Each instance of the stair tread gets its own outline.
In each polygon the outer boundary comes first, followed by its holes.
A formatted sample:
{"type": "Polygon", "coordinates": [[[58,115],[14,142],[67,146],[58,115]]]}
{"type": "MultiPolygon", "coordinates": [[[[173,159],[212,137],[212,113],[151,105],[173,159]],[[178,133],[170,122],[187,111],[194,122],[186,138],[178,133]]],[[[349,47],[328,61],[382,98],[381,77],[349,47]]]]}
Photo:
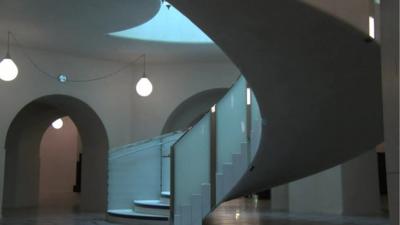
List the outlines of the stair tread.
{"type": "Polygon", "coordinates": [[[163,202],[159,200],[135,200],[132,202],[136,205],[148,207],[163,208],[169,208],[170,206],[171,205],[167,202],[163,202]]]}
{"type": "Polygon", "coordinates": [[[112,210],[108,210],[107,213],[115,216],[119,216],[136,218],[151,219],[159,219],[168,220],[168,216],[154,214],[140,213],[136,212],[131,209],[116,209],[112,210]]]}
{"type": "Polygon", "coordinates": [[[170,191],[163,191],[162,193],[161,191],[161,196],[164,197],[170,197],[171,193],[170,195],[170,191]]]}

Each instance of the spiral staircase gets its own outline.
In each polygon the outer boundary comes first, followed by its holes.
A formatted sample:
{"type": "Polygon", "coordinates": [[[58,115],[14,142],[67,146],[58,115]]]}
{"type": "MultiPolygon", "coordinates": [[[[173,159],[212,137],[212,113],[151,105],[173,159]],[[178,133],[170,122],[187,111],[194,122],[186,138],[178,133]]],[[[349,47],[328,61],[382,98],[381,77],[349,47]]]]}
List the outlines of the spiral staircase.
{"type": "Polygon", "coordinates": [[[241,76],[222,99],[192,127],[184,132],[178,131],[111,150],[109,158],[109,205],[108,216],[111,221],[139,224],[147,223],[156,224],[165,224],[171,222],[170,218],[173,218],[175,224],[200,224],[204,216],[208,214],[210,210],[222,201],[248,168],[252,159],[257,151],[260,140],[262,122],[257,101],[245,79],[241,76]]]}
{"type": "MultiPolygon", "coordinates": [[[[237,0],[169,0],[172,4],[187,16],[210,36],[241,70],[244,76],[238,79],[227,94],[192,128],[179,134],[169,145],[170,154],[163,155],[163,146],[155,158],[161,162],[158,182],[145,182],[149,190],[152,185],[158,188],[142,199],[129,199],[129,203],[113,204],[115,196],[134,186],[121,186],[118,180],[127,181],[129,174],[113,176],[121,160],[128,160],[128,156],[113,160],[112,155],[122,151],[117,149],[110,154],[110,187],[109,214],[111,219],[118,216],[118,211],[125,210],[126,219],[137,219],[134,214],[139,213],[146,214],[148,223],[158,222],[162,224],[187,225],[199,225],[208,213],[224,201],[305,177],[349,160],[381,143],[383,139],[382,122],[379,46],[363,32],[300,1],[293,0],[244,2],[237,0]],[[169,207],[168,213],[154,210],[143,211],[135,201],[131,210],[131,200],[152,200],[156,204],[169,207]],[[163,191],[170,191],[170,202],[159,199],[163,191]],[[125,188],[118,191],[118,185],[125,188]],[[164,171],[162,165],[168,165],[164,171]]],[[[127,199],[135,197],[135,193],[119,195],[127,199]]],[[[131,157],[142,162],[141,157],[131,157]]]]}

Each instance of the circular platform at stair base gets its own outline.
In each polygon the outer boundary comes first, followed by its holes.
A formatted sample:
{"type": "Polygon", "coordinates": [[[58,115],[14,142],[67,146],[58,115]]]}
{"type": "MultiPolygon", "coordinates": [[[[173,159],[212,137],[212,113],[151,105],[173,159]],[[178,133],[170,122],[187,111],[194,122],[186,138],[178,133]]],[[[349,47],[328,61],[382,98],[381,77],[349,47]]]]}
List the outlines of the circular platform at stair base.
{"type": "Polygon", "coordinates": [[[164,216],[147,214],[134,212],[132,209],[118,209],[116,210],[108,210],[107,213],[107,221],[113,222],[130,225],[169,225],[169,221],[168,217],[164,216]]]}
{"type": "Polygon", "coordinates": [[[162,202],[159,200],[137,200],[133,201],[134,212],[146,214],[155,215],[166,216],[167,218],[170,214],[170,205],[171,204],[162,202]]]}

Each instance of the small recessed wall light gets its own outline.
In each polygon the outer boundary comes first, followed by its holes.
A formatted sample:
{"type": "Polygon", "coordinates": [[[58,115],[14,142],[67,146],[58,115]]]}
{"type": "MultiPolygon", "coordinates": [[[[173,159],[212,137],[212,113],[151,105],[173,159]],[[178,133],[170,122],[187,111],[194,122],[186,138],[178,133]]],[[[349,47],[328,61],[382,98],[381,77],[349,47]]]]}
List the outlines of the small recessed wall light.
{"type": "Polygon", "coordinates": [[[370,16],[369,19],[369,36],[374,39],[375,39],[375,22],[374,17],[370,16]]]}
{"type": "Polygon", "coordinates": [[[247,101],[246,100],[247,104],[247,105],[251,105],[251,89],[249,88],[247,88],[246,94],[247,94],[246,99],[247,101]]]}
{"type": "Polygon", "coordinates": [[[216,105],[213,105],[211,108],[211,113],[215,113],[216,109],[216,105]]]}
{"type": "Polygon", "coordinates": [[[56,120],[52,123],[52,127],[55,129],[61,129],[63,126],[63,120],[60,118],[56,120]]]}

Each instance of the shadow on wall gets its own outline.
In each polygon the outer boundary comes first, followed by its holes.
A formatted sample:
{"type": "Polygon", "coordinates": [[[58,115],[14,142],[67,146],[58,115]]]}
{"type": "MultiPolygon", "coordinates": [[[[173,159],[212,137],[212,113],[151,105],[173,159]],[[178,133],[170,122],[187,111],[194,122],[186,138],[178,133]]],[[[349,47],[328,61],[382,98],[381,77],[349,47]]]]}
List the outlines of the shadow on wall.
{"type": "Polygon", "coordinates": [[[211,107],[215,104],[226,94],[229,89],[227,88],[216,88],[200,92],[188,98],[176,107],[173,111],[169,116],[163,128],[162,133],[163,134],[179,130],[183,130],[193,125],[199,121],[205,113],[209,111],[211,107]]]}
{"type": "Polygon", "coordinates": [[[49,95],[37,99],[23,107],[13,120],[8,130],[6,142],[6,153],[5,174],[3,200],[3,208],[10,208],[37,207],[39,202],[39,187],[40,145],[43,134],[51,123],[56,119],[65,116],[69,116],[77,127],[82,140],[82,186],[80,198],[80,209],[84,211],[106,211],[106,204],[107,194],[106,190],[108,143],[107,133],[103,124],[96,112],[85,103],[80,100],[73,97],[62,95],[49,95]]]}

